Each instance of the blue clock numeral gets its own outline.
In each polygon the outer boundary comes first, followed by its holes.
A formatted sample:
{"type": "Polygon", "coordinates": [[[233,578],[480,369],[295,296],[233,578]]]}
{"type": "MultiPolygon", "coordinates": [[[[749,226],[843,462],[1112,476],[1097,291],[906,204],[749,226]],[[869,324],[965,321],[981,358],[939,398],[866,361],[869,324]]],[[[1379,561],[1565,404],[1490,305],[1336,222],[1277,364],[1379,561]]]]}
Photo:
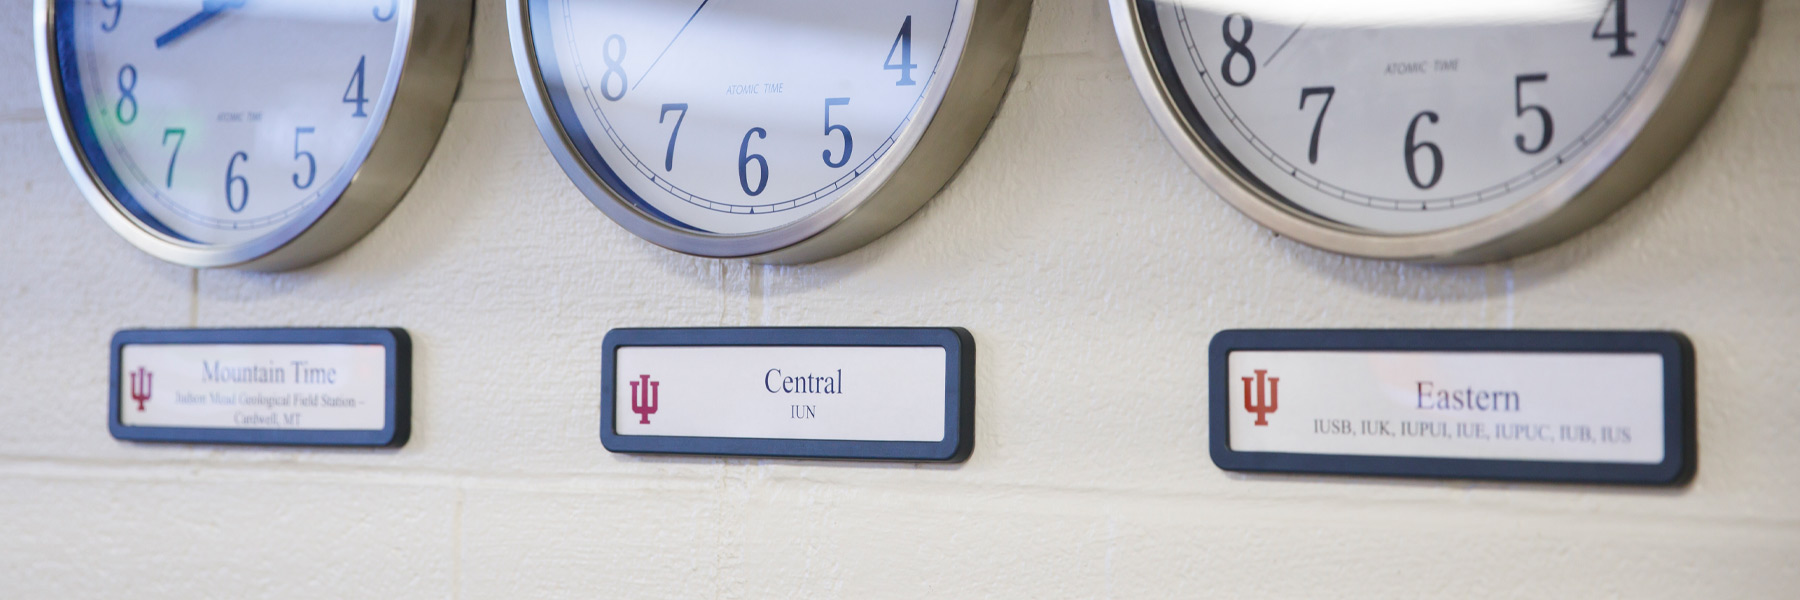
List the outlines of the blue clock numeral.
{"type": "Polygon", "coordinates": [[[168,147],[169,138],[173,136],[176,140],[175,146],[171,153],[165,183],[166,188],[172,188],[172,177],[176,162],[181,146],[184,142],[186,133],[184,128],[166,128],[163,136],[162,145],[168,147]]]}
{"type": "Polygon", "coordinates": [[[911,54],[911,18],[909,14],[905,19],[893,44],[890,48],[890,52],[884,62],[884,70],[901,70],[901,77],[895,85],[899,86],[911,86],[917,84],[910,76],[912,70],[918,68],[917,64],[912,63],[911,54]],[[894,54],[897,50],[900,55],[900,64],[893,63],[894,54]]]}
{"type": "Polygon", "coordinates": [[[138,80],[138,72],[134,65],[126,64],[120,70],[117,77],[117,81],[122,95],[115,107],[115,113],[116,117],[122,125],[129,125],[134,122],[138,114],[139,109],[137,100],[134,95],[135,87],[138,80]],[[130,116],[126,116],[126,107],[128,103],[130,107],[130,116]],[[126,80],[129,73],[129,81],[126,80]]]}
{"type": "Polygon", "coordinates": [[[615,34],[608,37],[603,44],[603,60],[607,68],[602,78],[601,85],[601,95],[610,101],[616,101],[621,99],[627,91],[627,79],[621,65],[626,53],[626,42],[621,36],[615,34]],[[611,83],[614,76],[618,79],[619,89],[616,94],[611,91],[611,83]],[[612,48],[615,41],[618,45],[618,56],[614,58],[612,48]]]}
{"type": "Polygon", "coordinates": [[[243,176],[234,174],[235,167],[239,160],[247,161],[249,157],[245,152],[240,151],[233,154],[228,164],[226,174],[225,187],[227,207],[233,212],[241,212],[246,207],[250,191],[247,179],[243,176]],[[237,200],[233,201],[233,186],[235,182],[243,192],[237,200]]]}
{"type": "Polygon", "coordinates": [[[1519,133],[1515,137],[1515,145],[1521,151],[1527,154],[1538,154],[1547,148],[1553,139],[1554,131],[1554,123],[1551,114],[1547,108],[1539,104],[1523,105],[1522,88],[1525,83],[1546,83],[1548,79],[1548,73],[1537,73],[1535,74],[1520,74],[1515,77],[1515,100],[1516,116],[1523,117],[1527,112],[1536,111],[1541,119],[1542,123],[1542,133],[1539,143],[1534,147],[1527,147],[1525,135],[1519,133]]]}
{"type": "Polygon", "coordinates": [[[112,9],[114,13],[110,22],[101,24],[102,31],[109,32],[116,30],[122,11],[123,0],[101,0],[100,4],[103,8],[112,9]]]}
{"type": "Polygon", "coordinates": [[[766,138],[766,130],[760,127],[754,127],[746,133],[741,144],[738,171],[741,187],[750,196],[757,196],[765,189],[769,175],[769,170],[767,160],[760,154],[749,154],[748,145],[752,136],[762,139],[766,138]],[[753,189],[749,183],[746,168],[750,161],[756,161],[759,165],[759,181],[753,189]]]}
{"type": "Polygon", "coordinates": [[[679,111],[679,116],[670,136],[665,158],[665,171],[672,171],[672,160],[676,141],[681,125],[685,118],[688,108],[687,103],[670,103],[662,105],[658,123],[664,122],[667,114],[672,111],[679,111]]]}
{"type": "Polygon", "coordinates": [[[1257,60],[1255,55],[1247,45],[1252,37],[1254,24],[1252,19],[1242,14],[1233,13],[1226,16],[1222,24],[1222,36],[1228,51],[1224,58],[1219,71],[1225,82],[1234,87],[1241,87],[1250,83],[1256,75],[1257,60]],[[1242,36],[1237,38],[1232,32],[1231,23],[1234,18],[1241,20],[1242,36]],[[1240,59],[1245,68],[1242,78],[1238,78],[1233,66],[1240,63],[1240,59]]]}
{"type": "Polygon", "coordinates": [[[1306,106],[1306,102],[1309,97],[1316,95],[1323,95],[1324,99],[1312,130],[1309,147],[1308,156],[1309,164],[1317,164],[1319,143],[1323,120],[1328,112],[1329,106],[1335,94],[1335,86],[1303,87],[1300,97],[1299,108],[1303,110],[1306,106]]]}
{"type": "Polygon", "coordinates": [[[825,125],[824,135],[829,136],[834,131],[842,132],[844,145],[838,160],[833,161],[831,152],[828,148],[821,153],[825,164],[830,167],[837,168],[844,166],[849,161],[853,146],[851,131],[843,124],[832,125],[830,117],[831,106],[844,106],[850,104],[850,98],[826,98],[825,103],[825,115],[824,119],[825,125]]]}
{"type": "Polygon", "coordinates": [[[361,57],[351,79],[344,93],[343,102],[357,105],[353,117],[364,118],[368,116],[364,108],[369,101],[366,96],[365,89],[365,75],[366,55],[361,57]]]}
{"type": "Polygon", "coordinates": [[[297,127],[294,144],[294,160],[305,158],[309,164],[304,184],[298,172],[292,176],[292,180],[297,189],[307,189],[315,182],[317,163],[315,156],[309,151],[301,151],[300,146],[300,139],[303,134],[311,134],[315,132],[315,127],[297,127]]]}
{"type": "Polygon", "coordinates": [[[1429,189],[1436,185],[1442,177],[1444,168],[1444,157],[1440,148],[1433,142],[1415,142],[1417,128],[1421,119],[1427,119],[1431,125],[1439,122],[1439,115],[1433,111],[1427,110],[1419,113],[1412,119],[1405,137],[1405,152],[1404,156],[1407,175],[1414,185],[1421,190],[1429,189]],[[1429,151],[1432,159],[1431,178],[1425,181],[1420,180],[1415,162],[1416,154],[1421,149],[1429,151]]]}
{"type": "Polygon", "coordinates": [[[1615,42],[1613,51],[1608,55],[1614,58],[1636,56],[1629,46],[1629,39],[1636,37],[1637,33],[1627,28],[1628,21],[1627,14],[1627,0],[1609,0],[1607,4],[1603,9],[1601,17],[1596,23],[1590,37],[1595,40],[1603,40],[1610,39],[1615,42]],[[1611,32],[1604,33],[1600,30],[1607,25],[1607,17],[1609,13],[1613,16],[1612,23],[1613,28],[1611,32]]]}
{"type": "Polygon", "coordinates": [[[378,21],[385,22],[392,20],[397,15],[397,4],[398,0],[390,0],[387,14],[384,16],[379,5],[375,6],[372,10],[374,18],[378,21]]]}

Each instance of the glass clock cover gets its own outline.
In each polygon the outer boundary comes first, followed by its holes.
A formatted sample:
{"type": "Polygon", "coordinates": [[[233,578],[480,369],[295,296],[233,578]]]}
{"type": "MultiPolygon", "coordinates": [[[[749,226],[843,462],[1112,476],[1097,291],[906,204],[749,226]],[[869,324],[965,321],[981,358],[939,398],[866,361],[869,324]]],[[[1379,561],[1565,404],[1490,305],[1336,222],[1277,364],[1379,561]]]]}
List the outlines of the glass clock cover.
{"type": "MultiPolygon", "coordinates": [[[[568,171],[595,204],[633,232],[676,250],[712,256],[748,256],[781,250],[823,230],[877,192],[920,145],[926,126],[946,113],[980,115],[954,133],[964,154],[978,137],[1009,78],[991,72],[973,102],[960,101],[951,82],[964,71],[1010,71],[1023,30],[1026,2],[988,0],[983,6],[1016,18],[1013,31],[971,38],[982,26],[975,0],[854,1],[834,0],[778,0],[750,3],[703,0],[516,0],[515,45],[522,76],[538,78],[539,123],[568,171]],[[969,43],[1012,48],[983,55],[1003,58],[973,67],[960,61],[969,43]]],[[[949,173],[912,195],[929,198],[949,173]]]]}
{"type": "Polygon", "coordinates": [[[1157,3],[1161,37],[1195,111],[1243,173],[1301,209],[1350,226],[1385,233],[1418,233],[1450,228],[1489,216],[1531,195],[1600,143],[1647,81],[1680,17],[1681,0],[1601,0],[1548,2],[1346,3],[1332,10],[1309,10],[1300,2],[1229,2],[1157,3]]]}
{"type": "MultiPolygon", "coordinates": [[[[396,0],[40,0],[40,19],[45,19],[46,85],[54,90],[66,155],[72,152],[105,199],[95,206],[121,214],[140,234],[118,229],[129,238],[141,234],[177,252],[235,249],[231,254],[182,261],[207,267],[248,261],[292,241],[335,205],[357,176],[394,107],[417,18],[440,19],[436,38],[466,40],[449,34],[466,32],[468,6],[451,2],[415,9],[413,2],[396,0]]],[[[420,166],[443,121],[439,118],[429,127],[405,132],[420,166]]],[[[455,78],[419,86],[445,90],[423,108],[414,103],[413,119],[447,109],[455,78]]],[[[460,54],[432,63],[451,73],[460,71],[460,54]]],[[[414,167],[384,206],[390,207],[411,180],[414,167]]]]}
{"type": "Polygon", "coordinates": [[[1711,111],[1735,67],[1754,21],[1754,2],[1691,0],[1474,0],[1462,2],[1319,2],[1308,0],[1112,0],[1135,78],[1177,146],[1199,151],[1186,157],[1224,197],[1263,223],[1316,246],[1370,256],[1434,260],[1498,254],[1533,246],[1598,219],[1649,182],[1711,111]],[[1657,133],[1664,142],[1626,152],[1645,131],[1657,133]],[[1609,173],[1622,160],[1631,167],[1609,173]]]}

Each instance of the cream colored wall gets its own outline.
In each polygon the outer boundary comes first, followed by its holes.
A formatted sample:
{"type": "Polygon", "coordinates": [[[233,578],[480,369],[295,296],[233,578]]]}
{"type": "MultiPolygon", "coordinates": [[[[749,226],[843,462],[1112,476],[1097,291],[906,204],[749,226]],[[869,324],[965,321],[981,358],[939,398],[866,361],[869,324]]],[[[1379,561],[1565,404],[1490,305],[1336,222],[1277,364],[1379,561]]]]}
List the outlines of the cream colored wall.
{"type": "Polygon", "coordinates": [[[871,246],[819,265],[775,268],[683,257],[643,243],[603,217],[569,183],[541,142],[516,84],[499,0],[480,0],[472,61],[444,138],[410,195],[376,231],[344,254],[307,270],[277,275],[182,269],[150,259],[112,234],[78,196],[56,154],[36,91],[27,0],[0,2],[0,597],[14,598],[641,597],[655,598],[880,597],[1794,597],[1800,573],[1800,194],[1800,0],[1769,0],[1748,61],[1717,115],[1683,156],[1647,193],[1602,225],[1546,252],[1496,265],[1441,269],[1346,259],[1278,239],[1218,201],[1170,150],[1134,91],[1099,0],[1038,0],[1017,78],[991,129],[956,179],[919,215],[871,246]],[[1206,457],[1205,348],[1212,333],[1230,327],[1361,327],[1671,328],[1687,332],[1698,350],[1700,468],[1691,486],[1665,489],[1226,474],[1206,457]],[[962,466],[629,457],[606,453],[596,439],[601,336],[612,326],[817,325],[964,325],[979,341],[977,444],[962,466]],[[107,339],[120,327],[388,325],[407,327],[416,342],[414,437],[399,451],[318,450],[131,444],[110,439],[106,426],[107,339]]]}

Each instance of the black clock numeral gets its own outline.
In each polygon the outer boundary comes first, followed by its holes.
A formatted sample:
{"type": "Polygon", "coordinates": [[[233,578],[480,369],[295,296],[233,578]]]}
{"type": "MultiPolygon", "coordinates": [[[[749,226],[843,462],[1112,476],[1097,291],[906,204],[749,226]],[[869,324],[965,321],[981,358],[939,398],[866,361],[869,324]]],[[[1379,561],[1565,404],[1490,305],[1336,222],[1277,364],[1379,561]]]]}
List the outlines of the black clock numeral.
{"type": "Polygon", "coordinates": [[[372,10],[374,18],[378,21],[385,22],[392,20],[397,14],[397,4],[398,0],[389,0],[387,14],[383,15],[381,8],[378,3],[372,10]]]}
{"type": "Polygon", "coordinates": [[[1628,47],[1628,40],[1637,36],[1636,32],[1628,29],[1627,20],[1627,0],[1609,0],[1600,17],[1593,29],[1591,38],[1595,40],[1613,40],[1615,44],[1613,50],[1609,56],[1613,58],[1634,56],[1634,52],[1628,47]],[[1602,28],[1608,26],[1608,15],[1613,17],[1611,21],[1612,30],[1608,32],[1602,32],[1602,28]]]}
{"type": "Polygon", "coordinates": [[[1431,142],[1423,142],[1415,143],[1416,130],[1422,118],[1435,125],[1439,120],[1437,113],[1427,110],[1419,113],[1412,119],[1405,137],[1404,157],[1407,174],[1414,186],[1423,189],[1429,189],[1437,184],[1443,173],[1443,154],[1437,145],[1431,142]],[[1432,158],[1431,178],[1427,181],[1420,181],[1415,163],[1417,152],[1422,149],[1429,151],[1432,158]]]}
{"type": "Polygon", "coordinates": [[[765,189],[769,176],[769,169],[767,160],[761,154],[750,154],[748,148],[752,135],[761,140],[766,138],[766,130],[760,127],[753,127],[746,133],[741,144],[738,171],[741,188],[750,196],[757,196],[765,189]],[[752,161],[756,161],[759,165],[759,180],[753,188],[749,183],[747,165],[752,161]]]}
{"type": "Polygon", "coordinates": [[[138,102],[134,95],[135,90],[138,80],[138,72],[134,65],[126,64],[120,70],[117,76],[117,81],[121,96],[115,107],[115,115],[121,125],[131,125],[137,117],[139,110],[138,102]],[[125,110],[129,104],[129,117],[125,110]]]}
{"type": "Polygon", "coordinates": [[[603,44],[603,60],[607,68],[601,80],[601,95],[609,101],[618,101],[625,95],[628,89],[628,81],[621,64],[626,54],[626,43],[623,37],[615,34],[608,37],[603,44]],[[617,93],[612,92],[611,83],[616,75],[619,84],[617,93]],[[613,54],[613,45],[616,40],[618,49],[616,58],[613,54]]]}
{"type": "Polygon", "coordinates": [[[1522,117],[1529,111],[1537,112],[1542,122],[1542,133],[1539,143],[1532,147],[1527,147],[1525,134],[1516,134],[1515,143],[1518,149],[1527,154],[1538,154],[1549,146],[1553,138],[1554,127],[1551,115],[1547,108],[1537,104],[1525,105],[1522,99],[1522,87],[1528,83],[1542,83],[1547,81],[1547,73],[1519,74],[1515,79],[1515,101],[1516,115],[1522,117]]]}
{"type": "Polygon", "coordinates": [[[1222,77],[1227,83],[1235,87],[1241,87],[1251,82],[1256,74],[1256,60],[1254,54],[1247,45],[1253,34],[1253,22],[1249,17],[1238,13],[1231,13],[1223,20],[1221,28],[1224,42],[1228,48],[1228,52],[1222,61],[1220,69],[1222,77]],[[1241,80],[1236,77],[1233,65],[1238,58],[1242,58],[1247,67],[1241,80]],[[1235,38],[1232,33],[1232,19],[1241,20],[1242,38],[1235,38]]]}
{"type": "Polygon", "coordinates": [[[916,81],[911,78],[911,71],[919,66],[912,62],[911,53],[912,36],[911,31],[911,18],[909,14],[905,19],[896,37],[884,62],[884,70],[898,70],[902,73],[895,86],[911,86],[916,85],[916,81]],[[900,63],[896,64],[893,61],[896,50],[900,55],[900,63]]]}
{"type": "Polygon", "coordinates": [[[850,98],[825,98],[824,136],[829,136],[835,131],[841,132],[843,137],[843,149],[837,161],[833,161],[831,150],[827,149],[822,152],[823,161],[828,167],[839,168],[847,164],[853,149],[853,144],[851,132],[845,125],[831,123],[830,114],[831,106],[847,106],[850,102],[850,98]]]}
{"type": "Polygon", "coordinates": [[[234,175],[235,167],[239,160],[247,161],[249,157],[245,152],[240,151],[233,154],[228,164],[225,182],[226,203],[228,208],[233,212],[242,212],[247,205],[250,190],[247,178],[241,175],[234,175]],[[242,192],[234,202],[233,186],[234,183],[238,185],[242,192]]]}
{"type": "Polygon", "coordinates": [[[369,102],[365,92],[365,76],[366,54],[359,61],[347,86],[342,99],[343,103],[356,105],[356,109],[352,116],[359,118],[366,118],[365,105],[369,102]]]}
{"type": "Polygon", "coordinates": [[[109,33],[116,30],[122,11],[123,0],[101,0],[100,5],[105,9],[111,9],[114,13],[110,22],[104,23],[100,26],[101,30],[109,33]]]}
{"type": "Polygon", "coordinates": [[[163,136],[162,143],[163,147],[168,147],[170,137],[174,137],[176,141],[169,160],[165,183],[165,187],[172,189],[172,179],[178,155],[185,138],[186,133],[185,128],[166,128],[163,136]]]}
{"type": "Polygon", "coordinates": [[[1299,109],[1304,110],[1306,106],[1306,102],[1309,97],[1315,95],[1324,95],[1325,99],[1322,103],[1311,134],[1308,155],[1309,164],[1317,164],[1319,143],[1322,124],[1335,93],[1335,86],[1307,87],[1301,91],[1299,109]]]}
{"type": "Polygon", "coordinates": [[[315,182],[317,166],[316,157],[309,151],[301,151],[301,136],[305,134],[312,134],[316,131],[314,127],[297,127],[295,132],[294,145],[294,160],[298,161],[303,158],[307,161],[308,167],[304,184],[298,172],[292,175],[292,181],[297,189],[307,189],[315,182]]]}
{"type": "Polygon", "coordinates": [[[672,111],[679,111],[679,116],[671,133],[665,157],[665,171],[672,171],[672,161],[677,137],[688,110],[688,103],[670,103],[662,105],[658,123],[663,123],[668,113],[672,111]]]}

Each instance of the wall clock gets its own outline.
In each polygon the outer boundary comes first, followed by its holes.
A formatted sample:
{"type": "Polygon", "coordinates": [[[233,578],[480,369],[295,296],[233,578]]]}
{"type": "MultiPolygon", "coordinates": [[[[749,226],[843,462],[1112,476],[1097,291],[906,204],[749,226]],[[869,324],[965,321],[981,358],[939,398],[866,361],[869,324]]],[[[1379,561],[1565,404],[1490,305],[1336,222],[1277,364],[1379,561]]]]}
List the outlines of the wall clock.
{"type": "Polygon", "coordinates": [[[1546,246],[1591,225],[1634,196],[1666,167],[1709,115],[1734,74],[1755,28],[1759,4],[1753,0],[1600,0],[1401,3],[1276,0],[1110,0],[1114,24],[1134,79],[1156,121],[1183,157],[1217,193],[1246,215],[1281,234],[1321,249],[1365,257],[1436,262],[1470,262],[1505,258],[1546,246]]]}
{"type": "Polygon", "coordinates": [[[776,0],[751,3],[732,0],[508,0],[516,68],[540,131],[566,173],[601,211],[636,235],[672,250],[708,257],[749,257],[761,262],[806,262],[840,254],[880,236],[916,211],[953,175],[987,126],[1013,73],[1029,10],[1029,0],[776,0]]]}
{"type": "Polygon", "coordinates": [[[36,29],[40,87],[58,147],[87,200],[116,232],[147,253],[184,266],[278,270],[307,265],[339,251],[373,228],[403,196],[429,155],[448,116],[466,52],[472,4],[462,0],[36,0],[36,29]]]}

